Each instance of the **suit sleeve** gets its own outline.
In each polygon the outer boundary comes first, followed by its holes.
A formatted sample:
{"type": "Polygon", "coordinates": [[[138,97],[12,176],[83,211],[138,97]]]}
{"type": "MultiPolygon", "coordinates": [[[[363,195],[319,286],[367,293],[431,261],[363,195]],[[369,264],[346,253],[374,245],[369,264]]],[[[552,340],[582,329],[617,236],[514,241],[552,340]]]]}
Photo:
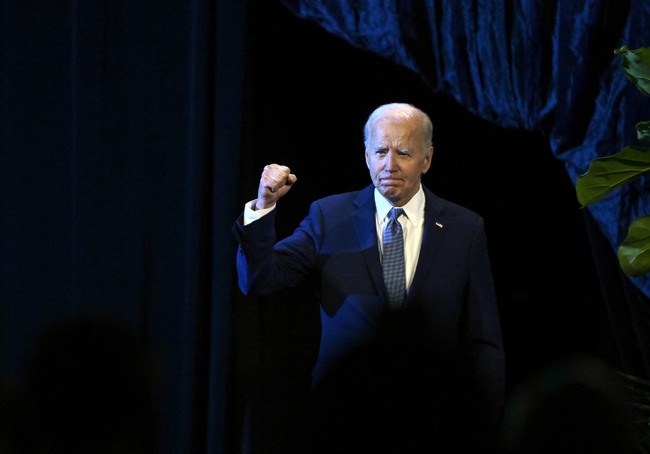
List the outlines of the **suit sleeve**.
{"type": "Polygon", "coordinates": [[[467,304],[468,312],[468,329],[469,353],[473,363],[475,378],[478,382],[480,396],[482,403],[488,414],[486,416],[492,429],[496,428],[504,404],[505,388],[505,365],[500,324],[494,289],[492,274],[489,261],[483,221],[480,218],[474,237],[471,253],[470,275],[467,304]]]}
{"type": "Polygon", "coordinates": [[[315,201],[311,206],[308,215],[292,235],[276,244],[275,221],[275,210],[247,226],[243,225],[242,215],[235,223],[233,231],[239,243],[239,248],[237,254],[237,268],[240,288],[245,295],[265,295],[283,290],[295,286],[307,277],[317,259],[322,229],[322,215],[318,205],[315,201]]]}

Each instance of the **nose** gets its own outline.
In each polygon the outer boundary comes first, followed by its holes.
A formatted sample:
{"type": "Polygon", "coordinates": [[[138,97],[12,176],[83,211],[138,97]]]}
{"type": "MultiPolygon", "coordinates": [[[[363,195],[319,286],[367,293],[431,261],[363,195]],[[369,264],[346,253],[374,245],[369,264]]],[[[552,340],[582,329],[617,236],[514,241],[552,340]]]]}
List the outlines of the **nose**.
{"type": "Polygon", "coordinates": [[[390,150],[386,153],[385,164],[385,171],[392,172],[396,171],[396,164],[397,162],[396,158],[396,154],[394,151],[390,150]]]}

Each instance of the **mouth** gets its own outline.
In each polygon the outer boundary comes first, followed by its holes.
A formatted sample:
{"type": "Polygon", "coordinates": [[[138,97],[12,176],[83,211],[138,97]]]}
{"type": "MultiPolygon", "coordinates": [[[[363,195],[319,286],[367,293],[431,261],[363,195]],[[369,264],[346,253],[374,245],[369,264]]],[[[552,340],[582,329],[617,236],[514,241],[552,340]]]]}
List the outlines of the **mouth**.
{"type": "Polygon", "coordinates": [[[395,178],[380,178],[379,182],[381,185],[385,185],[392,186],[399,184],[401,181],[401,179],[395,178]]]}

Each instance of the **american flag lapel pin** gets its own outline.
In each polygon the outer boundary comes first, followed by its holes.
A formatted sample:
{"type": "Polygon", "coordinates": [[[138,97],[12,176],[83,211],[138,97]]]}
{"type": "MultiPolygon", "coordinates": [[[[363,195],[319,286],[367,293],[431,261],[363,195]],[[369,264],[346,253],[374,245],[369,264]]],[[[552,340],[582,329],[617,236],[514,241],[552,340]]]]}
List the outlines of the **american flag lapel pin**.
{"type": "Polygon", "coordinates": [[[437,222],[435,223],[439,228],[443,228],[443,225],[441,223],[437,222]]]}

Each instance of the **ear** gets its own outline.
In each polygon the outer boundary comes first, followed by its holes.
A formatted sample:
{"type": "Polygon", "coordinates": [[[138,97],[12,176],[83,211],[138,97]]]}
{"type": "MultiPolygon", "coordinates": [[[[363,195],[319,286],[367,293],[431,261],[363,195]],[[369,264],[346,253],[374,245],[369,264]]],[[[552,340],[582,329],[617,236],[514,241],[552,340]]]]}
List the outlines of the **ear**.
{"type": "Polygon", "coordinates": [[[370,169],[369,158],[369,153],[367,148],[366,147],[365,154],[365,158],[366,164],[368,168],[369,169],[370,169]]]}
{"type": "Polygon", "coordinates": [[[432,146],[431,146],[429,150],[429,152],[424,158],[424,164],[422,172],[422,174],[424,174],[429,170],[431,163],[434,150],[432,146]]]}

